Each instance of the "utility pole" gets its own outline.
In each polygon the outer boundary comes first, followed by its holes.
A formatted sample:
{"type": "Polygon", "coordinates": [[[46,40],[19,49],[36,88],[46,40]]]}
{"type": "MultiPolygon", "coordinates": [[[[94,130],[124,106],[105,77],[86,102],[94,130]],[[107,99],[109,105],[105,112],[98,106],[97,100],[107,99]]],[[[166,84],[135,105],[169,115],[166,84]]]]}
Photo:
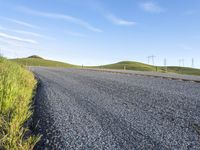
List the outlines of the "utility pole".
{"type": "Polygon", "coordinates": [[[167,61],[165,57],[164,62],[165,70],[167,73],[167,61]]]}
{"type": "Polygon", "coordinates": [[[194,68],[194,59],[192,57],[192,68],[194,68]]]}
{"type": "Polygon", "coordinates": [[[146,57],[148,58],[148,65],[150,62],[150,56],[146,57]]]}
{"type": "Polygon", "coordinates": [[[156,57],[152,55],[152,61],[153,65],[155,65],[154,58],[156,57]]]}
{"type": "Polygon", "coordinates": [[[182,67],[180,66],[184,67],[185,66],[184,63],[184,59],[180,59],[179,62],[179,67],[182,67]]]}
{"type": "Polygon", "coordinates": [[[152,63],[152,65],[156,65],[155,64],[154,58],[157,57],[153,55],[151,56],[146,57],[148,58],[148,64],[150,64],[150,59],[152,63]]]}

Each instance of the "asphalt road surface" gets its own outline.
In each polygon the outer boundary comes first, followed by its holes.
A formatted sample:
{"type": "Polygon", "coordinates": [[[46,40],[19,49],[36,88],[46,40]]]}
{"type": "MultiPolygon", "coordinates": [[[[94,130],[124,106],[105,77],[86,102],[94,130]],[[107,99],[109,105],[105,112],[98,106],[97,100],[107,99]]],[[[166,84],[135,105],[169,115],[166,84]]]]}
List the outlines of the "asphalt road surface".
{"type": "Polygon", "coordinates": [[[185,81],[179,81],[167,79],[114,73],[85,70],[71,69],[62,69],[33,67],[31,69],[35,74],[39,82],[35,103],[35,110],[33,118],[35,128],[35,132],[42,135],[41,141],[36,145],[35,149],[42,149],[57,150],[61,149],[94,150],[98,149],[103,150],[149,150],[153,149],[158,150],[166,150],[170,149],[185,150],[193,150],[200,149],[200,83],[185,81]]]}

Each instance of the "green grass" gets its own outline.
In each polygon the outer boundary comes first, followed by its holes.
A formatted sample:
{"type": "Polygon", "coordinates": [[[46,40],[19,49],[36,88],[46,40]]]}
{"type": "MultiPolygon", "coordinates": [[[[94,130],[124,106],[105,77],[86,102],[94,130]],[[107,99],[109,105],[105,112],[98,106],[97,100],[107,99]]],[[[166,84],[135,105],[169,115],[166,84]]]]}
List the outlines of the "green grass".
{"type": "MultiPolygon", "coordinates": [[[[164,67],[157,66],[157,70],[155,66],[149,65],[143,63],[128,61],[121,61],[123,62],[119,62],[114,64],[105,65],[97,67],[95,68],[99,68],[99,67],[107,69],[122,69],[120,70],[124,69],[124,66],[126,66],[126,70],[130,70],[143,71],[156,71],[165,73],[166,71],[164,67]]],[[[195,75],[200,76],[200,69],[189,68],[187,67],[183,67],[169,66],[167,72],[170,73],[174,73],[190,75],[195,75]]]]}
{"type": "MultiPolygon", "coordinates": [[[[96,68],[115,69],[119,69],[123,70],[125,65],[126,69],[127,70],[146,71],[156,71],[165,73],[166,72],[165,68],[160,66],[156,67],[151,65],[149,65],[142,63],[131,61],[123,61],[113,64],[111,64],[99,66],[86,66],[86,68],[96,68]]],[[[11,61],[13,61],[25,66],[39,66],[52,67],[56,67],[73,68],[80,68],[80,66],[70,64],[56,61],[48,60],[42,58],[36,55],[34,55],[27,58],[12,59],[11,61]]],[[[169,66],[167,72],[170,73],[174,73],[190,75],[195,75],[200,76],[200,69],[195,69],[193,68],[169,66]]]]}
{"type": "Polygon", "coordinates": [[[37,66],[52,67],[61,67],[68,68],[72,68],[79,67],[71,64],[70,64],[62,62],[55,61],[43,59],[42,58],[38,58],[38,55],[37,57],[21,58],[15,59],[11,59],[11,61],[13,61],[25,66],[37,66]]]}
{"type": "Polygon", "coordinates": [[[32,114],[31,110],[30,112],[32,98],[34,89],[36,85],[36,81],[32,73],[23,68],[17,64],[0,57],[0,149],[11,150],[31,150],[39,139],[39,136],[30,136],[25,138],[25,134],[27,133],[28,129],[27,127],[24,127],[24,124],[29,118],[32,114]]]}
{"type": "MultiPolygon", "coordinates": [[[[169,66],[168,69],[169,72],[181,74],[192,75],[200,76],[200,69],[191,68],[185,67],[179,67],[173,66],[169,66]]],[[[163,68],[162,66],[161,68],[163,68]]]]}
{"type": "Polygon", "coordinates": [[[147,65],[142,63],[130,61],[121,61],[123,62],[119,62],[114,64],[105,65],[101,66],[102,68],[109,69],[124,69],[124,67],[125,65],[127,70],[131,70],[146,71],[155,71],[156,69],[156,68],[150,65],[147,65]]]}

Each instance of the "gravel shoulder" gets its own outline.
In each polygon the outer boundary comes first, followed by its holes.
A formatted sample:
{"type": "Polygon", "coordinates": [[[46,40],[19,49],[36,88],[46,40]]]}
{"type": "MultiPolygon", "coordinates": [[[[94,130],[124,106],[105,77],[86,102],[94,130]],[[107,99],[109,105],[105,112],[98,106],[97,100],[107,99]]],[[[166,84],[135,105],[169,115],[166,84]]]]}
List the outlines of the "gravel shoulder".
{"type": "Polygon", "coordinates": [[[100,72],[88,70],[52,68],[32,67],[30,69],[34,72],[40,83],[37,92],[35,104],[35,110],[33,120],[36,127],[35,132],[43,135],[42,139],[38,144],[35,149],[88,149],[114,149],[118,150],[127,149],[159,149],[157,150],[178,149],[183,150],[187,149],[196,150],[200,149],[200,135],[199,131],[200,119],[200,83],[188,82],[143,76],[139,76],[132,74],[122,74],[107,72],[100,72]]]}

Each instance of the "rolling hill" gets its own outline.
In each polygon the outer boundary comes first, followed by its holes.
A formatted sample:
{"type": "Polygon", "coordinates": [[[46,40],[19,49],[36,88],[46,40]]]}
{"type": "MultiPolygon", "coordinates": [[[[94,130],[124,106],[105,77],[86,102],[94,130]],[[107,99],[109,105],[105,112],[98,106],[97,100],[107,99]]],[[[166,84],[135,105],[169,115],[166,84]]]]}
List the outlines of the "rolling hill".
{"type": "Polygon", "coordinates": [[[110,69],[124,69],[124,65],[127,70],[131,70],[146,71],[156,71],[156,68],[153,66],[142,63],[130,61],[122,61],[117,63],[106,65],[101,66],[101,68],[110,69]]]}
{"type": "Polygon", "coordinates": [[[12,59],[10,60],[18,63],[22,65],[29,66],[37,66],[52,67],[57,67],[72,68],[78,67],[78,66],[62,62],[50,60],[44,59],[41,57],[34,55],[26,58],[22,58],[12,59]]]}
{"type": "Polygon", "coordinates": [[[190,75],[196,75],[200,76],[200,69],[191,68],[187,67],[168,66],[166,72],[166,68],[161,66],[155,66],[149,65],[142,63],[130,61],[121,61],[123,62],[119,62],[114,64],[105,65],[101,66],[101,68],[110,69],[122,69],[120,70],[124,69],[124,65],[127,70],[148,71],[154,71],[166,73],[164,72],[173,73],[174,73],[190,75]]]}
{"type": "MultiPolygon", "coordinates": [[[[148,65],[143,63],[131,61],[122,61],[117,63],[99,66],[86,66],[86,68],[95,68],[114,69],[119,69],[123,70],[125,66],[126,70],[146,71],[154,71],[166,73],[164,72],[173,73],[174,73],[190,75],[196,75],[200,76],[200,69],[190,68],[186,67],[168,66],[166,72],[166,68],[161,66],[156,66],[148,65]]],[[[80,66],[62,62],[44,59],[42,57],[35,55],[25,58],[21,58],[13,59],[10,60],[18,63],[22,65],[31,66],[38,66],[51,67],[55,67],[74,68],[80,68],[80,66]]]]}

